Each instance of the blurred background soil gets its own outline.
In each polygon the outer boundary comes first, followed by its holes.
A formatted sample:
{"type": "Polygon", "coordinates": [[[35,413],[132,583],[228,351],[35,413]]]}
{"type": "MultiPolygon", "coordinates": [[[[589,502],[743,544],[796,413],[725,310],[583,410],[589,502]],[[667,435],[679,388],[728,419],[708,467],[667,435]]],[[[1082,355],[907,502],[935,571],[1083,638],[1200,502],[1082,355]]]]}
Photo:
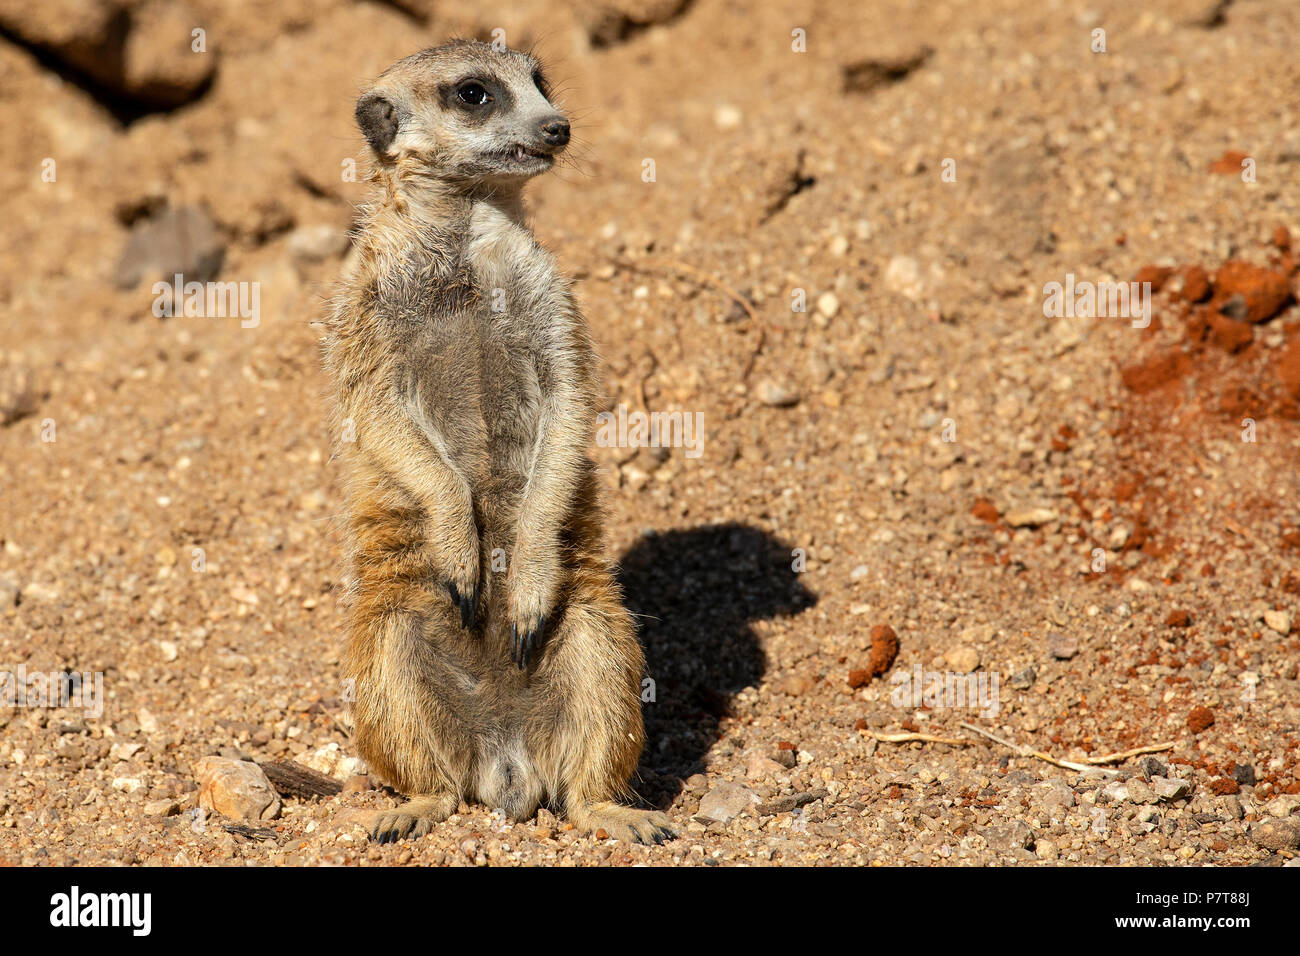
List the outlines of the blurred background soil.
{"type": "Polygon", "coordinates": [[[0,863],[266,863],[1291,864],[1300,850],[1300,637],[1293,630],[1300,597],[1300,310],[1295,308],[1300,8],[1288,0],[729,2],[725,0],[548,0],[460,5],[433,0],[0,0],[0,576],[0,671],[103,673],[104,713],[0,703],[0,863]],[[390,62],[454,34],[536,47],[576,124],[570,161],[531,187],[537,235],[573,276],[605,363],[606,407],[702,412],[704,451],[592,447],[607,482],[610,547],[643,630],[654,692],[637,792],[679,822],[683,838],[663,847],[631,847],[578,834],[548,813],[518,825],[471,805],[425,839],[377,848],[364,840],[365,815],[398,802],[351,754],[337,663],[343,568],[340,491],[318,351],[323,300],[348,250],[362,144],[351,117],[356,96],[390,62]],[[242,821],[211,813],[195,762],[213,755],[267,765],[291,759],[337,779],[322,797],[283,795],[242,821]],[[1153,321],[1044,315],[1044,285],[1075,280],[1153,282],[1153,321]],[[260,317],[154,316],[152,284],[174,275],[258,285],[260,317]],[[897,700],[892,679],[918,670],[999,679],[996,710],[897,700]],[[1075,765],[1119,751],[1172,745],[1084,772],[1025,755],[960,723],[1075,765]],[[912,732],[962,743],[880,740],[912,732]]]}

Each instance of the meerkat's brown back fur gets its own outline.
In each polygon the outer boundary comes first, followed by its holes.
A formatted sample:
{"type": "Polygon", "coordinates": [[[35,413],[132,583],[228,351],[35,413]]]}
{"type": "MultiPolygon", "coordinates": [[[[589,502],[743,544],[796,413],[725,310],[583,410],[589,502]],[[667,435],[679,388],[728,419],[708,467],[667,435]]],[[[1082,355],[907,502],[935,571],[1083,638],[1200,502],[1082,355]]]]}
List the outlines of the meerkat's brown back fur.
{"type": "Polygon", "coordinates": [[[621,838],[656,842],[673,834],[664,814],[622,806],[645,739],[639,703],[644,657],[604,551],[595,470],[586,453],[598,382],[588,329],[550,255],[536,244],[522,217],[523,182],[547,168],[568,140],[568,123],[549,101],[537,62],[524,54],[461,41],[399,61],[358,101],[357,119],[374,155],[377,198],[362,212],[354,256],[335,297],[324,355],[336,387],[340,451],[347,464],[354,600],[344,654],[344,677],[352,680],[356,744],[375,772],[411,799],[376,821],[374,835],[382,841],[422,834],[469,798],[526,820],[544,800],[563,810],[576,825],[621,838]]]}

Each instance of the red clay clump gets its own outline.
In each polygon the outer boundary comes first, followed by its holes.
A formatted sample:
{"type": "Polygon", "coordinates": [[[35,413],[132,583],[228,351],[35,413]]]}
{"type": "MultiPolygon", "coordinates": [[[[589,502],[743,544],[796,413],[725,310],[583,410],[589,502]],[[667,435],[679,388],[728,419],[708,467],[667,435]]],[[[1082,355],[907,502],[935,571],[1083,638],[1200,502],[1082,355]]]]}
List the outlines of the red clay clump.
{"type": "Polygon", "coordinates": [[[1145,394],[1180,380],[1191,371],[1191,359],[1182,351],[1170,351],[1159,354],[1121,370],[1121,377],[1126,387],[1138,394],[1145,394]]]}
{"type": "Polygon", "coordinates": [[[870,676],[879,676],[885,674],[892,665],[899,651],[899,642],[893,629],[887,625],[877,625],[872,628],[871,635],[872,644],[867,667],[870,676]]]}
{"type": "Polygon", "coordinates": [[[1209,172],[1221,175],[1233,175],[1242,173],[1242,162],[1248,158],[1247,154],[1238,150],[1228,150],[1223,156],[1209,164],[1209,172]]]}
{"type": "Polygon", "coordinates": [[[1211,303],[1217,310],[1231,317],[1254,323],[1264,322],[1276,315],[1283,309],[1290,297],[1289,279],[1286,273],[1269,269],[1238,260],[1230,260],[1220,267],[1214,278],[1214,297],[1211,303]],[[1243,310],[1241,315],[1236,314],[1236,310],[1243,310]]]}
{"type": "Polygon", "coordinates": [[[1183,286],[1181,294],[1182,298],[1191,303],[1201,302],[1209,296],[1212,290],[1208,274],[1202,266],[1192,265],[1185,268],[1183,272],[1183,286]]]}
{"type": "Polygon", "coordinates": [[[1209,787],[1212,792],[1218,795],[1231,795],[1240,793],[1240,786],[1235,780],[1225,777],[1218,777],[1210,782],[1209,787]]]}
{"type": "Polygon", "coordinates": [[[1198,734],[1212,726],[1215,722],[1214,714],[1209,708],[1202,706],[1197,706],[1190,713],[1188,717],[1187,724],[1189,728],[1193,733],[1198,734]]]}
{"type": "Polygon", "coordinates": [[[1253,326],[1243,321],[1237,321],[1223,315],[1212,308],[1201,307],[1195,310],[1187,325],[1188,338],[1198,342],[1209,342],[1231,354],[1235,354],[1251,344],[1254,338],[1253,326]]]}

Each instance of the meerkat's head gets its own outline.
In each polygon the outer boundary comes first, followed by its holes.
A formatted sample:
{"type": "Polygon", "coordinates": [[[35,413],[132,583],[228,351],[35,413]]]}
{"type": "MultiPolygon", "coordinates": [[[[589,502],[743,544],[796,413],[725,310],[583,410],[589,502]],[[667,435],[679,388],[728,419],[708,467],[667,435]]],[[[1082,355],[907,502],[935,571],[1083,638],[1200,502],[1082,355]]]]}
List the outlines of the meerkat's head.
{"type": "Polygon", "coordinates": [[[386,70],[357,103],[356,120],[382,166],[395,166],[400,172],[469,185],[501,185],[523,181],[550,169],[570,140],[569,119],[550,102],[549,89],[539,63],[530,55],[480,42],[459,40],[405,58],[386,70]]]}

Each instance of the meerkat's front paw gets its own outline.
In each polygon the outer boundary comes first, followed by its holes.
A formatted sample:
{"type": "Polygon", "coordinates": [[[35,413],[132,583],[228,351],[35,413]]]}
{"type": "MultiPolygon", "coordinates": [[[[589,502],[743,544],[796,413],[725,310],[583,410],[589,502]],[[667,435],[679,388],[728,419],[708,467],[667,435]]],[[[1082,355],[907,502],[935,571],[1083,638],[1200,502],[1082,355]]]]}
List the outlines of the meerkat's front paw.
{"type": "Polygon", "coordinates": [[[542,642],[558,589],[559,563],[555,555],[555,548],[518,552],[510,570],[507,581],[508,609],[511,622],[512,642],[512,659],[521,670],[528,666],[533,649],[542,642]]]}
{"type": "Polygon", "coordinates": [[[480,596],[481,585],[476,582],[467,594],[463,594],[454,582],[447,582],[447,588],[452,601],[459,608],[462,626],[467,629],[471,629],[475,619],[480,596]]]}
{"type": "Polygon", "coordinates": [[[444,542],[447,548],[441,561],[446,588],[453,604],[459,609],[462,626],[471,629],[477,616],[481,587],[477,529],[471,519],[460,534],[452,535],[445,532],[435,532],[432,540],[444,542]]]}

